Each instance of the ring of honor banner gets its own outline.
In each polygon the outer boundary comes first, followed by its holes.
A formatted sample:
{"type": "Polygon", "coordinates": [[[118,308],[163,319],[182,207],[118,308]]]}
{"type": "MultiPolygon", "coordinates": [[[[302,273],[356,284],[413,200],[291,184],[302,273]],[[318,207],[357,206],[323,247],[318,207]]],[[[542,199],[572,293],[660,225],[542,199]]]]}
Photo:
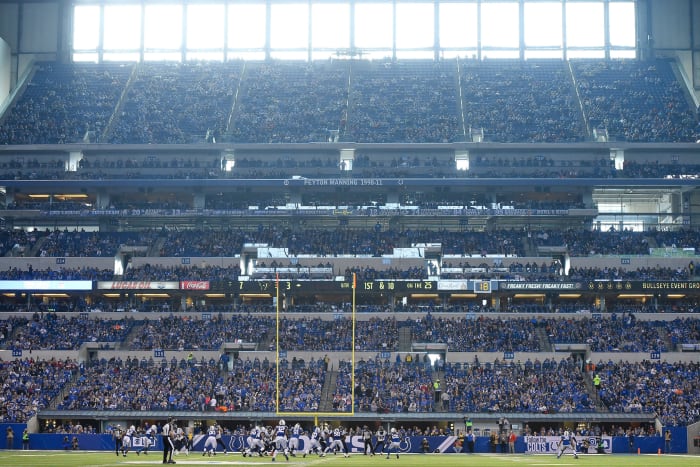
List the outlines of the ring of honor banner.
{"type": "MultiPolygon", "coordinates": [[[[556,454],[559,446],[560,436],[524,436],[525,446],[525,452],[539,454],[556,454]]],[[[589,444],[588,453],[592,454],[597,452],[598,439],[602,439],[604,447],[604,452],[609,454],[612,453],[612,436],[603,436],[599,438],[592,436],[579,436],[574,438],[576,438],[577,444],[576,448],[578,453],[582,453],[584,439],[589,439],[589,444]]]]}

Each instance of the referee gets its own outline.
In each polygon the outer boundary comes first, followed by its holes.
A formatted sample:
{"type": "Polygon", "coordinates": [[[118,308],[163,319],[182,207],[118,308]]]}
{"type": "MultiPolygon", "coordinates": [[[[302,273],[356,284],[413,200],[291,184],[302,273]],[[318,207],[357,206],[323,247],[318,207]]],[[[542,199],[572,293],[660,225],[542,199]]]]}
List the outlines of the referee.
{"type": "Polygon", "coordinates": [[[173,421],[171,417],[162,429],[163,455],[163,464],[175,464],[176,462],[172,460],[173,444],[171,438],[171,432],[173,432],[173,421]]]}

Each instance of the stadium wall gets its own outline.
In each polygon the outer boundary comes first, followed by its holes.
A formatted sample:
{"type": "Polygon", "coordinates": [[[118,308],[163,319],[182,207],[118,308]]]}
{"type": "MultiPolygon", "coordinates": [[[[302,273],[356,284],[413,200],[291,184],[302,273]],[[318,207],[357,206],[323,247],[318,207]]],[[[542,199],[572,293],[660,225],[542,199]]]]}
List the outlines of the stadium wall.
{"type": "MultiPolygon", "coordinates": [[[[110,434],[30,434],[30,449],[35,450],[59,450],[70,449],[64,442],[64,437],[68,436],[71,441],[74,435],[78,440],[79,450],[98,451],[112,451],[114,447],[114,442],[110,434]]],[[[613,437],[609,448],[613,454],[636,453],[638,448],[641,454],[652,454],[664,451],[663,437],[635,437],[633,448],[631,448],[627,437],[613,437]]],[[[458,437],[452,436],[428,436],[431,452],[438,450],[443,453],[452,454],[459,453],[453,446],[458,437]]],[[[688,452],[685,441],[687,430],[684,426],[669,428],[672,432],[672,440],[671,453],[681,454],[688,452]]],[[[528,452],[543,454],[554,454],[555,444],[550,442],[544,449],[532,450],[532,445],[529,450],[524,436],[519,436],[515,445],[516,454],[528,452]]],[[[404,439],[401,444],[401,453],[420,453],[421,441],[423,437],[414,436],[404,439]]],[[[488,436],[478,436],[475,443],[475,453],[492,453],[488,436]]],[[[225,435],[222,438],[231,451],[239,451],[244,442],[242,437],[225,435]]],[[[360,436],[353,436],[349,443],[352,453],[362,453],[363,444],[360,436]]],[[[25,425],[13,424],[13,428],[16,434],[13,449],[21,449],[21,434],[25,425]]],[[[202,449],[204,442],[204,435],[194,435],[194,448],[197,452],[202,449]]],[[[156,437],[156,444],[151,447],[151,451],[162,451],[161,437],[156,437]]],[[[304,449],[306,437],[302,437],[300,449],[304,449]]],[[[4,434],[7,424],[0,424],[0,429],[4,434]]],[[[460,453],[467,454],[466,445],[460,453]]],[[[6,449],[4,437],[1,445],[6,449]]],[[[500,453],[500,445],[496,452],[500,453]]]]}
{"type": "MultiPolygon", "coordinates": [[[[475,357],[482,363],[498,361],[512,361],[516,363],[520,362],[550,359],[560,360],[569,357],[575,346],[571,344],[571,351],[566,350],[558,352],[513,352],[514,360],[504,360],[504,352],[447,352],[447,362],[473,362],[475,357]]],[[[160,362],[163,358],[169,362],[174,357],[179,361],[187,358],[190,351],[164,351],[164,357],[154,357],[154,351],[132,350],[97,350],[97,357],[106,359],[117,358],[124,360],[128,358],[146,359],[153,358],[155,362],[160,362]]],[[[60,351],[52,350],[24,351],[22,356],[12,356],[12,350],[0,350],[0,358],[7,360],[30,358],[42,360],[76,358],[82,361],[86,360],[87,354],[79,351],[60,351]]],[[[613,361],[642,362],[650,359],[650,354],[642,352],[623,352],[607,353],[590,353],[588,358],[595,363],[602,361],[613,361]]],[[[698,361],[698,352],[668,352],[660,354],[661,361],[693,363],[698,361]]],[[[239,353],[241,359],[252,359],[258,358],[262,361],[266,358],[271,362],[276,360],[276,355],[274,351],[243,351],[239,353]]],[[[307,361],[324,357],[318,352],[288,351],[286,359],[290,361],[294,357],[307,361]]],[[[221,355],[220,351],[191,351],[197,363],[203,357],[207,362],[213,359],[218,362],[221,355]]],[[[340,360],[351,360],[351,351],[346,352],[327,352],[332,367],[337,368],[340,360]]],[[[363,360],[372,360],[380,354],[377,350],[368,352],[355,352],[356,361],[363,360]]],[[[406,352],[389,352],[388,357],[391,361],[395,360],[397,355],[403,360],[406,352]]],[[[415,351],[410,354],[424,353],[422,351],[415,351]]],[[[433,344],[437,349],[441,344],[433,344]]]]}

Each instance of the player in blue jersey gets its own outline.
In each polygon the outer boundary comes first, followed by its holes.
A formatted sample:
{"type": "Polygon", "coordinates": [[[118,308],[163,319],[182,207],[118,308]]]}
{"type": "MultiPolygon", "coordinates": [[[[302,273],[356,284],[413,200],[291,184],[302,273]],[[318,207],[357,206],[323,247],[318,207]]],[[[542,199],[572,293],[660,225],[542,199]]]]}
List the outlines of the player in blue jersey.
{"type": "Polygon", "coordinates": [[[389,443],[387,447],[387,453],[386,457],[388,460],[393,449],[396,454],[396,458],[399,459],[399,453],[400,447],[401,437],[396,428],[391,428],[389,443]]]}
{"type": "Polygon", "coordinates": [[[274,431],[274,447],[272,453],[272,461],[276,461],[276,456],[278,451],[283,453],[287,461],[289,460],[288,449],[287,429],[285,420],[280,420],[277,426],[274,431]]]}
{"type": "Polygon", "coordinates": [[[387,444],[386,440],[387,434],[383,427],[384,426],[380,426],[376,433],[376,444],[374,447],[374,453],[382,454],[386,448],[387,444]]]}
{"type": "Polygon", "coordinates": [[[558,450],[557,458],[559,458],[563,455],[566,450],[571,450],[574,458],[578,459],[576,448],[576,440],[572,433],[571,434],[567,429],[562,435],[560,439],[558,450]]]}
{"type": "Polygon", "coordinates": [[[223,449],[223,451],[225,455],[229,453],[226,446],[222,438],[223,433],[223,429],[220,425],[216,424],[217,433],[216,435],[217,449],[220,445],[223,449]]]}
{"type": "Polygon", "coordinates": [[[289,451],[292,456],[296,457],[296,452],[299,448],[299,440],[301,435],[303,431],[299,423],[296,423],[291,430],[291,435],[289,439],[289,451]]]}

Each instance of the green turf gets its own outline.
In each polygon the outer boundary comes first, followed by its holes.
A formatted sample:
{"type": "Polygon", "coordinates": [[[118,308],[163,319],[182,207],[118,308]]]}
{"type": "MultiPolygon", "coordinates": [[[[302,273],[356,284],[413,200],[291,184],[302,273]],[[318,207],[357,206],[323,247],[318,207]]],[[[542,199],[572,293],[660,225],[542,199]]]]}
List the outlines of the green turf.
{"type": "MultiPolygon", "coordinates": [[[[370,457],[356,454],[347,459],[340,456],[332,456],[321,458],[315,456],[291,458],[288,463],[281,455],[274,464],[269,457],[257,458],[243,458],[240,454],[202,458],[200,453],[187,456],[179,455],[174,457],[177,465],[192,466],[232,466],[269,465],[326,466],[331,467],[349,465],[353,466],[396,465],[403,467],[425,467],[435,465],[441,467],[453,467],[476,466],[480,467],[503,466],[572,466],[579,465],[615,467],[651,466],[655,467],[672,466],[700,466],[700,457],[683,455],[581,455],[578,460],[568,456],[558,459],[553,455],[500,455],[478,454],[474,455],[458,454],[402,454],[398,460],[393,456],[388,460],[381,456],[370,457]]],[[[126,458],[107,452],[0,451],[0,466],[100,467],[123,466],[132,467],[162,465],[162,452],[151,452],[148,456],[129,454],[126,458]]]]}

